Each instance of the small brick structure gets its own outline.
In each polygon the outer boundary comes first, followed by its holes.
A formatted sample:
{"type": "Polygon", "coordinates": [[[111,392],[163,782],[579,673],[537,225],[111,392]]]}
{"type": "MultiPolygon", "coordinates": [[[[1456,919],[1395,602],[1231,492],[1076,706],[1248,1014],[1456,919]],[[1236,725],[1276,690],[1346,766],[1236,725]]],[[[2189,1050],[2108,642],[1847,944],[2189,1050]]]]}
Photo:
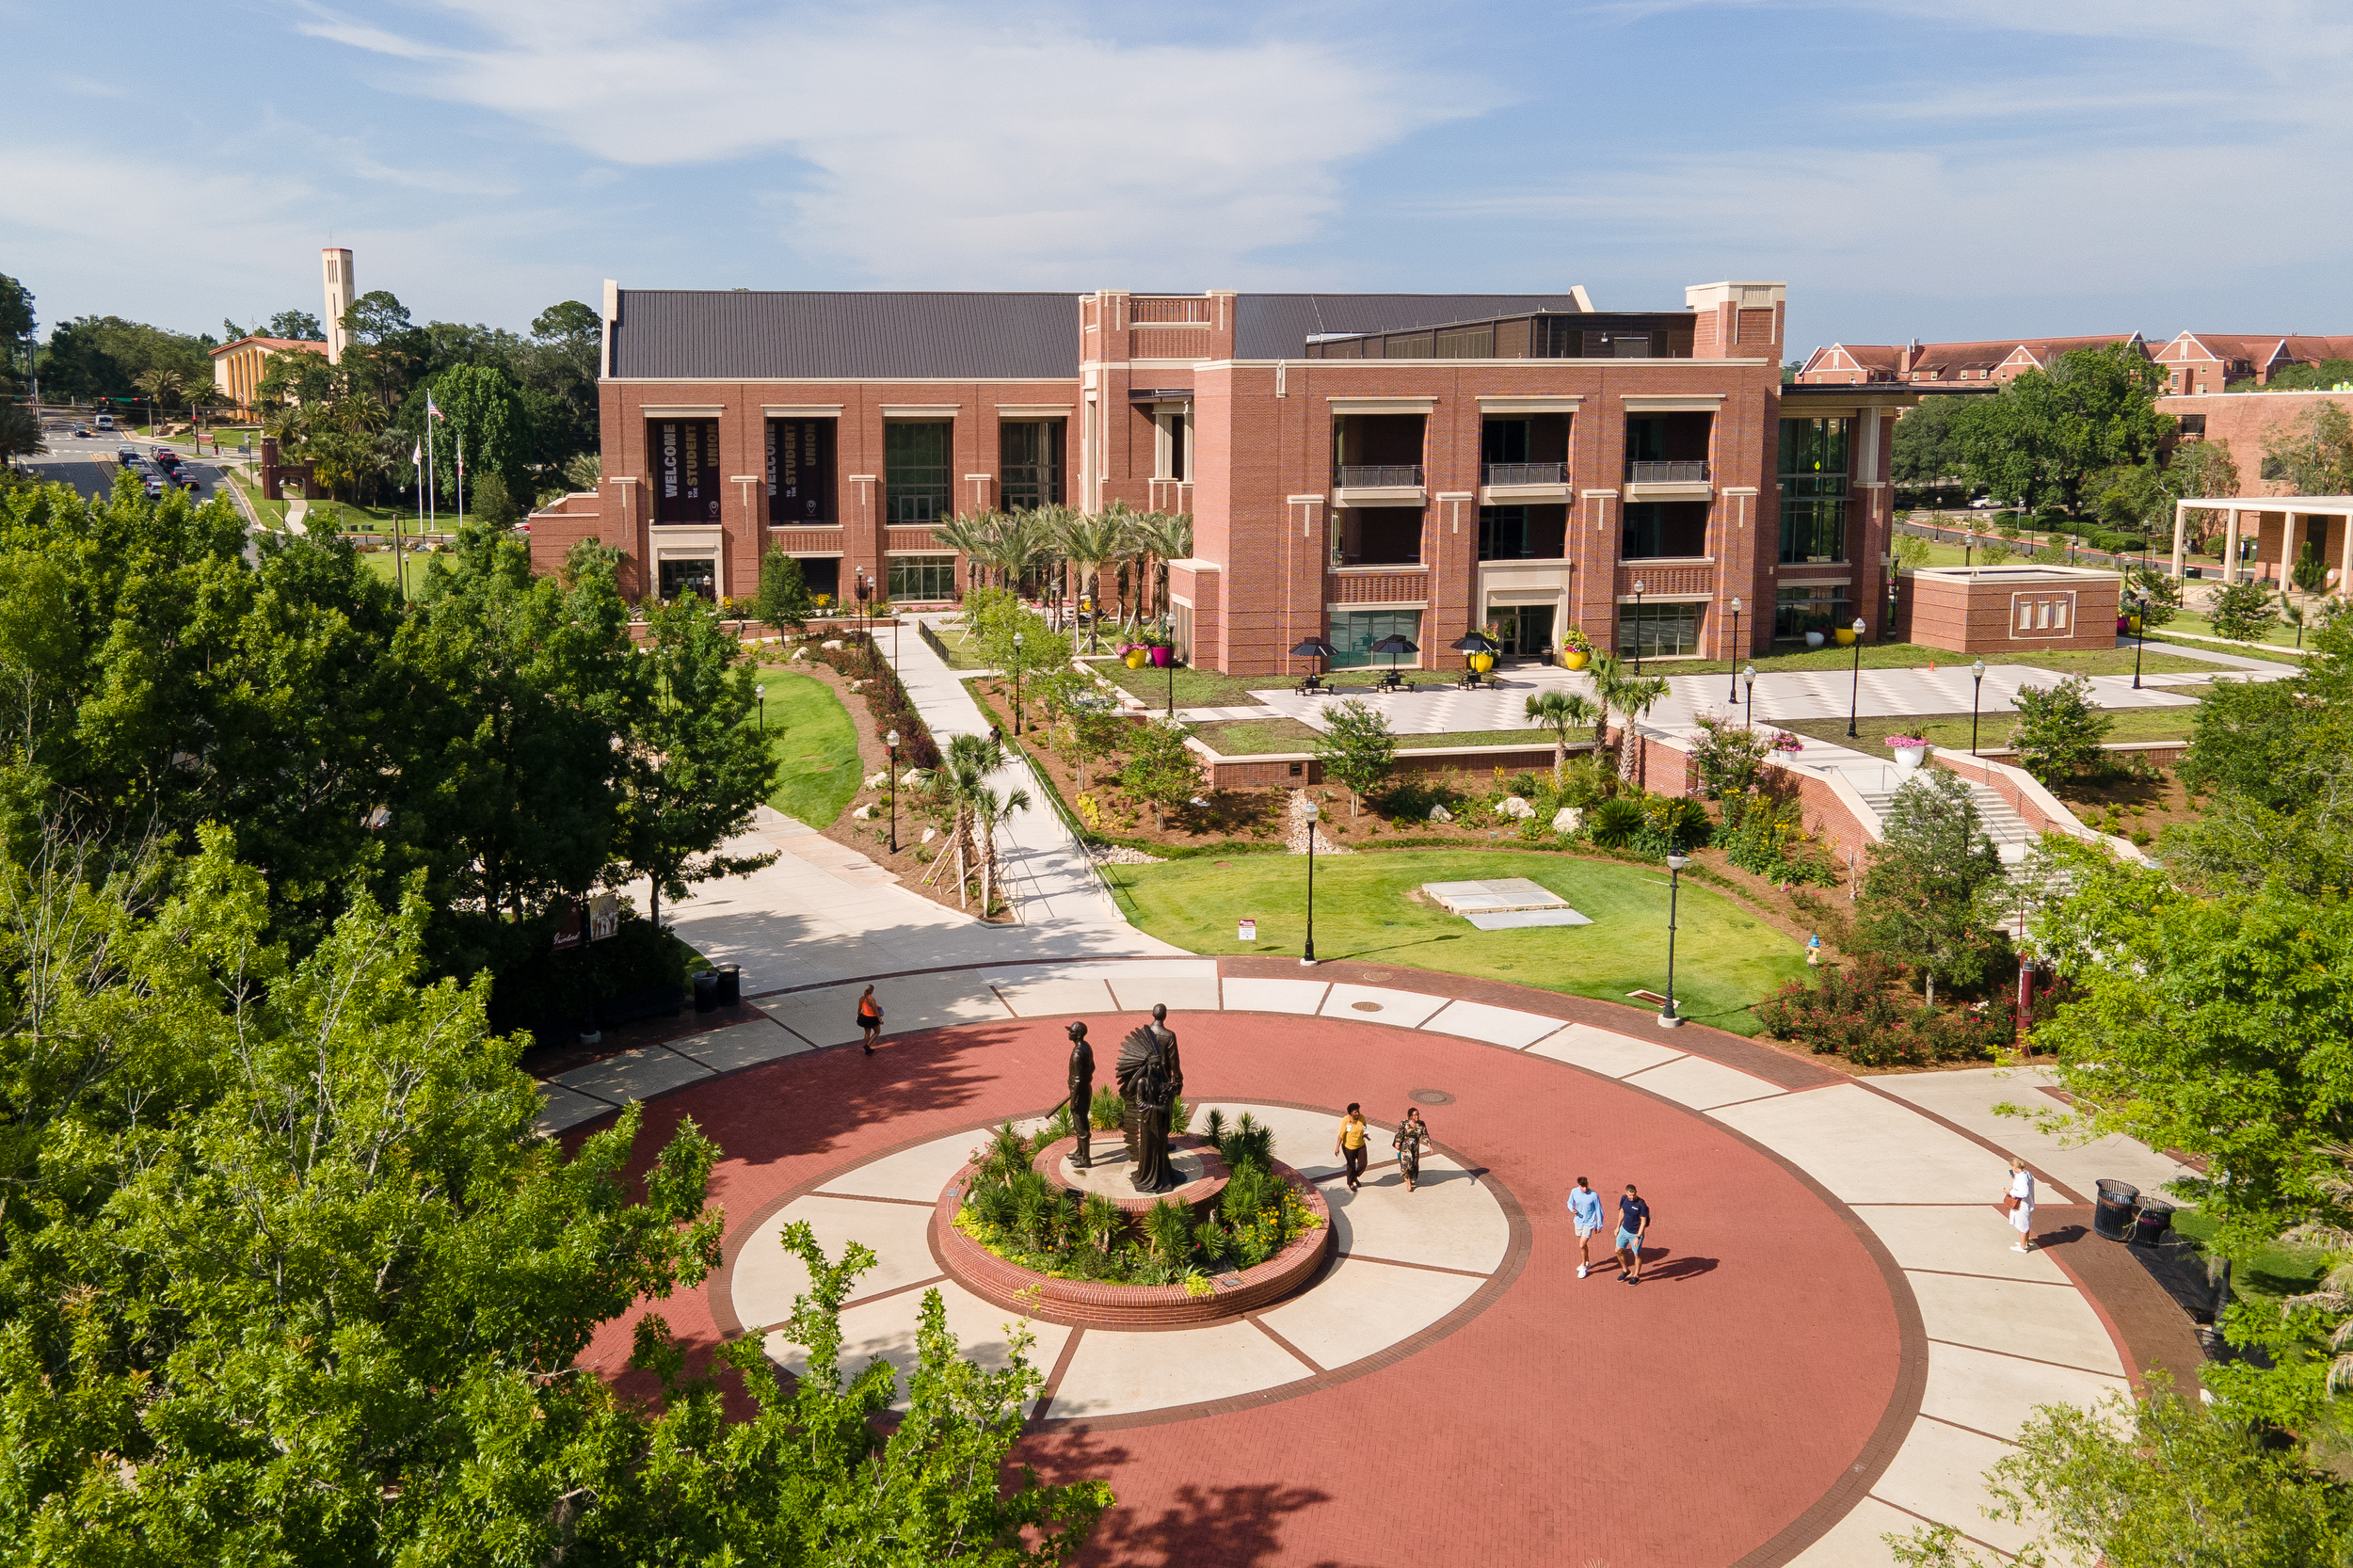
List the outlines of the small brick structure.
{"type": "Polygon", "coordinates": [[[1901,637],[1914,644],[1963,653],[2110,649],[2116,646],[2122,577],[2118,571],[2028,564],[2011,566],[1908,568],[1901,575],[1897,625],[1901,637]]]}
{"type": "Polygon", "coordinates": [[[1181,1286],[1150,1287],[1054,1278],[1003,1260],[955,1227],[953,1221],[978,1163],[965,1165],[941,1192],[932,1222],[932,1249],[942,1269],[960,1285],[994,1305],[1033,1319],[1071,1326],[1128,1330],[1192,1328],[1263,1309],[1301,1289],[1322,1270],[1335,1240],[1329,1204],[1314,1186],[1283,1161],[1271,1160],[1270,1170],[1290,1185],[1320,1223],[1295,1239],[1267,1262],[1237,1272],[1214,1275],[1211,1295],[1195,1298],[1181,1286]]]}

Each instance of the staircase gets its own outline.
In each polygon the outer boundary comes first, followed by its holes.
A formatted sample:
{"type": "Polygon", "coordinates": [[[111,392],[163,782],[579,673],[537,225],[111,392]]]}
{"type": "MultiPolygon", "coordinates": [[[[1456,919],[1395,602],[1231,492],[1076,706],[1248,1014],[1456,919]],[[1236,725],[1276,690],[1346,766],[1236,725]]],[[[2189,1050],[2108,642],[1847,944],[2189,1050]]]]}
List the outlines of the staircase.
{"type": "MultiPolygon", "coordinates": [[[[1998,793],[1987,785],[1973,782],[1967,785],[1975,801],[1983,830],[1995,845],[2005,863],[2020,860],[2037,838],[2014,808],[1998,793]]],[[[1891,790],[1861,790],[1862,797],[1883,824],[1895,792],[1891,790]]]]}

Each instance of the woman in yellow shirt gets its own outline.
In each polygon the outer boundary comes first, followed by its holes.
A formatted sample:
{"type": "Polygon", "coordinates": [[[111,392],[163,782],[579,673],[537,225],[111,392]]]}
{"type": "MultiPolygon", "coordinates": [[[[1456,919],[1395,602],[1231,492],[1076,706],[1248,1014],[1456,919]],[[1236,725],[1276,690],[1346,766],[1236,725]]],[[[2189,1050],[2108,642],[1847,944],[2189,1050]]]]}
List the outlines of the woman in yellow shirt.
{"type": "Polygon", "coordinates": [[[1358,1102],[1351,1102],[1337,1130],[1334,1154],[1344,1158],[1348,1189],[1355,1191],[1368,1161],[1367,1146],[1368,1126],[1358,1102]]]}

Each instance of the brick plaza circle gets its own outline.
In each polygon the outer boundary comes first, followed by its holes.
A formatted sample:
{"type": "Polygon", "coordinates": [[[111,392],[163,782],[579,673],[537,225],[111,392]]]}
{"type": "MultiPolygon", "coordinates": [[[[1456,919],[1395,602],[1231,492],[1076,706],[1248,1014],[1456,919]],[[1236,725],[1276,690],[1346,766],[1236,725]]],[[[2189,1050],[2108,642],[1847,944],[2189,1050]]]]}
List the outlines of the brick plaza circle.
{"type": "MultiPolygon", "coordinates": [[[[1338,1019],[1228,1012],[1171,1015],[1182,1040],[1191,1099],[1317,1108],[1358,1100],[1384,1124],[1432,1087],[1454,1097],[1423,1112],[1439,1143],[1521,1219],[1475,1310],[1449,1309],[1378,1351],[1331,1367],[1250,1324],[1241,1356],[1291,1352],[1299,1372],[1279,1387],[1094,1419],[1055,1414],[1050,1392],[1017,1456],[1049,1479],[1102,1476],[1120,1496],[1084,1560],[1102,1563],[1632,1563],[1769,1568],[1791,1560],[1869,1489],[1918,1410],[1924,1353],[1916,1310],[1894,1263],[1848,1210],[1779,1159],[1702,1114],[1579,1068],[1461,1039],[1338,1019]],[[1622,1287],[1609,1268],[1577,1279],[1577,1248],[1561,1202],[1579,1174],[1609,1195],[1633,1180],[1657,1211],[1645,1284],[1622,1287]]],[[[768,1326],[737,1319],[737,1268],[785,1206],[990,1121],[1040,1112],[1060,1087],[1066,1019],[978,1023],[895,1038],[872,1059],[851,1048],[793,1056],[649,1101],[640,1160],[689,1114],[724,1148],[712,1196],[728,1209],[727,1267],[705,1287],[660,1305],[690,1345],[768,1326]]],[[[626,1321],[606,1326],[585,1360],[633,1392],[626,1321]]],[[[1276,1152],[1316,1176],[1332,1170],[1329,1139],[1303,1146],[1304,1127],[1276,1152]]],[[[1082,1328],[1035,1361],[1049,1379],[1086,1353],[1082,1328]]],[[[1350,1193],[1325,1178],[1345,1272],[1350,1193]]],[[[989,1336],[991,1323],[952,1323],[968,1345],[989,1336]]],[[[1133,1020],[1101,1014],[1089,1028],[1113,1036],[1133,1020]]],[[[1327,1343],[1351,1344],[1343,1320],[1327,1343]]]]}

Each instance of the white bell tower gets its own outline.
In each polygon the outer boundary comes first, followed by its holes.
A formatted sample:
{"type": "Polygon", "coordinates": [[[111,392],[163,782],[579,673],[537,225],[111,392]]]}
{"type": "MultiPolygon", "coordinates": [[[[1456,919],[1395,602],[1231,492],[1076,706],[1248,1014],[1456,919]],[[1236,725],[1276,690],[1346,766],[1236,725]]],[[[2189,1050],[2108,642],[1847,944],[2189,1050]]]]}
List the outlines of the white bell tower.
{"type": "Polygon", "coordinates": [[[349,341],[343,319],[356,297],[352,270],[353,252],[348,248],[325,248],[322,253],[325,313],[324,322],[329,363],[338,363],[349,341]]]}

